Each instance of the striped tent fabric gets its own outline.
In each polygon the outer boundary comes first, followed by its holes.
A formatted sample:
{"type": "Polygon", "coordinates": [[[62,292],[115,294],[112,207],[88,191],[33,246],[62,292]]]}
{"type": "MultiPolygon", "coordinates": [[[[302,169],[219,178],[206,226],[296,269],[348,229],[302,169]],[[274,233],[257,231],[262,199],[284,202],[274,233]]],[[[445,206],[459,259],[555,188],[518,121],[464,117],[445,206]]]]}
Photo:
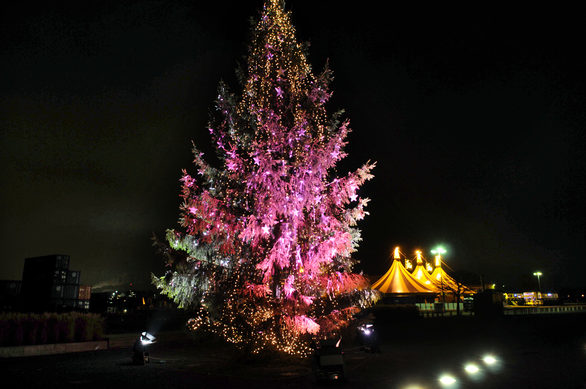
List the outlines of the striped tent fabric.
{"type": "Polygon", "coordinates": [[[437,293],[434,287],[428,287],[414,278],[405,268],[399,259],[394,259],[390,268],[382,277],[371,286],[372,289],[375,289],[383,293],[437,293]]]}
{"type": "MultiPolygon", "coordinates": [[[[455,292],[458,288],[457,283],[450,275],[445,272],[441,266],[436,266],[433,272],[430,276],[435,283],[438,289],[442,290],[442,286],[445,292],[450,291],[455,292]]],[[[473,290],[463,285],[460,286],[461,293],[467,294],[475,292],[473,290]]]]}
{"type": "Polygon", "coordinates": [[[438,292],[439,288],[438,284],[434,278],[430,274],[422,264],[418,264],[411,274],[418,281],[428,288],[438,292]]]}

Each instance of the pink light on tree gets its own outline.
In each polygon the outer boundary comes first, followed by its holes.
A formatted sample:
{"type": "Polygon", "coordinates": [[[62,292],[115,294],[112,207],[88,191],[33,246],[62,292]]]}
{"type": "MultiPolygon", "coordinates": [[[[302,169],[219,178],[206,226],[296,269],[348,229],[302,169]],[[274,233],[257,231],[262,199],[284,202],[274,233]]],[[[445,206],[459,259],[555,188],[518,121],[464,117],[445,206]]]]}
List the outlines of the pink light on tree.
{"type": "Polygon", "coordinates": [[[182,182],[181,231],[167,230],[167,243],[158,246],[166,256],[169,269],[164,277],[153,277],[153,283],[182,306],[196,307],[198,314],[189,322],[192,328],[210,331],[254,353],[273,349],[291,354],[308,355],[311,337],[333,336],[351,320],[353,314],[376,301],[378,295],[369,289],[367,279],[351,271],[356,262],[352,257],[361,238],[356,225],[366,214],[368,199],[358,196],[360,185],[373,177],[370,173],[375,163],[368,163],[343,177],[333,176],[333,168],[345,155],[344,148],[350,128],[348,120],[340,122],[341,112],[328,116],[325,106],[330,97],[331,71],[327,68],[315,77],[307,61],[304,46],[297,42],[289,14],[279,0],[267,0],[257,24],[253,29],[246,71],[242,76],[243,93],[236,95],[221,83],[216,103],[218,115],[211,123],[209,130],[223,166],[213,167],[206,163],[201,153],[194,147],[196,176],[183,172],[182,182]]]}

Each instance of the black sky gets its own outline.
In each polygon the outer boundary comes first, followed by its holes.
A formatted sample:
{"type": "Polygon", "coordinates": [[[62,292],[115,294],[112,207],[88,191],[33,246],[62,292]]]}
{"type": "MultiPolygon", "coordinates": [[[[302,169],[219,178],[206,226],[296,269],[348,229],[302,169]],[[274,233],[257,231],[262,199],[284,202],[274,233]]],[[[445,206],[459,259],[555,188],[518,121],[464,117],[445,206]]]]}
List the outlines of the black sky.
{"type": "MultiPolygon", "coordinates": [[[[509,287],[523,287],[534,281],[531,272],[542,270],[544,287],[585,286],[584,161],[586,88],[583,21],[577,9],[500,8],[493,4],[471,8],[454,5],[394,5],[386,12],[371,3],[344,5],[337,1],[288,1],[300,39],[310,41],[310,61],[318,71],[328,58],[335,75],[330,112],[343,107],[352,123],[348,157],[339,170],[353,169],[369,159],[378,161],[374,180],[364,186],[361,193],[371,198],[370,215],[361,223],[364,239],[356,256],[367,274],[379,275],[387,269],[390,247],[400,244],[405,252],[442,243],[450,249],[446,259],[452,268],[472,272],[509,287]]],[[[211,152],[206,125],[220,78],[237,88],[233,70],[246,52],[249,17],[257,15],[263,1],[244,2],[134,1],[64,2],[44,9],[25,2],[2,10],[0,125],[1,230],[0,279],[20,279],[24,257],[57,253],[71,254],[72,268],[82,271],[82,282],[107,289],[131,283],[146,286],[150,272],[162,267],[150,244],[150,235],[177,225],[180,169],[191,167],[191,140],[211,152]]]]}

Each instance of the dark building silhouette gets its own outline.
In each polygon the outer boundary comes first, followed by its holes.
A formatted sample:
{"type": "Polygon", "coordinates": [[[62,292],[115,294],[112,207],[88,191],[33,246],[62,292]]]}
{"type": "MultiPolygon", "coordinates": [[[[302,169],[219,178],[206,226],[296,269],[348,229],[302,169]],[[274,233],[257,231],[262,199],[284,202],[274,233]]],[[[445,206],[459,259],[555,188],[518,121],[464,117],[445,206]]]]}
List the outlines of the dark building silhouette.
{"type": "Polygon", "coordinates": [[[90,299],[90,309],[89,307],[90,312],[99,313],[106,313],[109,305],[110,305],[110,301],[112,294],[111,292],[99,292],[97,293],[92,293],[90,299]]]}
{"type": "Polygon", "coordinates": [[[0,280],[0,311],[15,311],[20,309],[21,305],[21,288],[22,282],[19,280],[0,280]]]}
{"type": "Polygon", "coordinates": [[[84,310],[89,309],[89,297],[91,291],[88,286],[81,286],[82,295],[80,300],[80,281],[81,271],[69,270],[70,256],[59,254],[25,259],[22,283],[22,298],[23,310],[36,312],[51,311],[84,310]]]}

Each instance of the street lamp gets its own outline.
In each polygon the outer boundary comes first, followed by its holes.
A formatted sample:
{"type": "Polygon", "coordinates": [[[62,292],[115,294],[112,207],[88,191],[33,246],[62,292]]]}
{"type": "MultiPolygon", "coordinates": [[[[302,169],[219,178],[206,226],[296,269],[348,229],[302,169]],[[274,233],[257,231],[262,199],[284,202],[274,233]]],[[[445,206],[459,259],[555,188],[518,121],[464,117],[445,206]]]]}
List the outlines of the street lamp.
{"type": "Polygon", "coordinates": [[[437,255],[441,255],[446,253],[447,252],[442,246],[438,246],[438,247],[432,250],[431,251],[432,254],[437,255]]]}
{"type": "MultiPolygon", "coordinates": [[[[441,246],[439,246],[432,250],[431,249],[431,253],[435,255],[435,266],[441,268],[441,255],[446,253],[447,251],[441,246]]],[[[443,274],[440,270],[441,289],[442,301],[442,303],[445,303],[445,297],[443,285],[443,274]]]]}
{"type": "Polygon", "coordinates": [[[540,276],[542,276],[542,273],[539,271],[535,272],[532,274],[537,277],[538,281],[538,287],[540,293],[541,291],[540,280],[540,276]]]}

